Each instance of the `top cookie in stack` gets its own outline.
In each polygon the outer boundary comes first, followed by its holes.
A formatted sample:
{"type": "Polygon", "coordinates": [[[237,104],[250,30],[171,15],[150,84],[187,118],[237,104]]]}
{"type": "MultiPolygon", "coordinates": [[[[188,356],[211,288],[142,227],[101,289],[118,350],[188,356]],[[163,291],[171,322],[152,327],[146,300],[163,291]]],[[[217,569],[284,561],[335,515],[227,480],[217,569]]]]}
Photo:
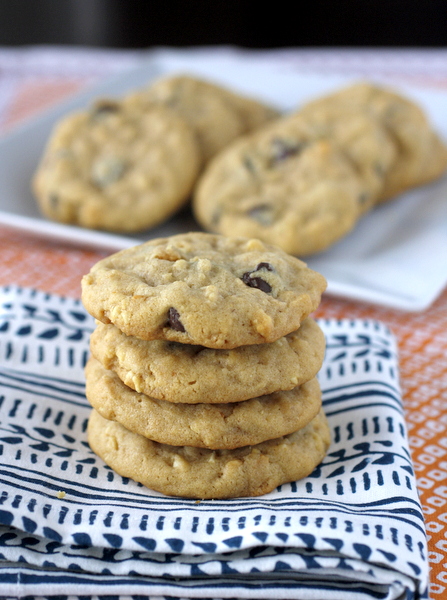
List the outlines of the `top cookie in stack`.
{"type": "Polygon", "coordinates": [[[308,268],[305,263],[276,248],[254,239],[234,238],[197,232],[153,240],[119,252],[98,262],[82,280],[82,299],[87,310],[99,321],[116,325],[123,333],[145,340],[161,339],[222,349],[274,341],[298,328],[305,317],[317,308],[326,283],[324,277],[308,268]]]}
{"type": "Polygon", "coordinates": [[[200,232],[154,240],[118,253],[97,263],[83,279],[83,301],[88,311],[99,320],[91,338],[91,357],[86,369],[87,397],[94,408],[89,423],[89,444],[116,471],[163,493],[198,498],[218,498],[265,494],[281,484],[306,476],[323,458],[329,443],[329,428],[322,408],[321,393],[316,377],[324,356],[324,335],[309,315],[318,305],[326,283],[323,277],[281,250],[253,239],[229,238],[200,232]]]}

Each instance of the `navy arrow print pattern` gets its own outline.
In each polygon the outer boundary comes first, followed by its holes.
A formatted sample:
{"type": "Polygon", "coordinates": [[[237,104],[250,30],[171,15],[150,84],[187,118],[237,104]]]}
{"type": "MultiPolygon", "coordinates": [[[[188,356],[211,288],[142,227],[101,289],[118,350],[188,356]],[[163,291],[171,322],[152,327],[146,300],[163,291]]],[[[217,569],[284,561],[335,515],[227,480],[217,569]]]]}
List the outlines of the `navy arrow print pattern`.
{"type": "Polygon", "coordinates": [[[308,478],[282,486],[264,497],[195,502],[187,499],[166,497],[116,474],[92,453],[86,441],[86,426],[90,408],[85,398],[83,369],[88,356],[88,338],[95,324],[78,301],[11,286],[0,290],[0,588],[4,595],[17,595],[19,582],[24,595],[35,593],[34,589],[68,590],[65,595],[149,595],[186,597],[193,588],[203,597],[242,597],[259,598],[260,581],[267,597],[302,597],[316,585],[321,598],[340,598],[351,588],[353,598],[425,598],[428,577],[424,523],[409,452],[399,383],[398,360],[394,338],[385,326],[377,321],[319,320],[327,341],[326,357],[319,375],[325,408],[332,430],[332,444],[324,461],[308,478]]]}

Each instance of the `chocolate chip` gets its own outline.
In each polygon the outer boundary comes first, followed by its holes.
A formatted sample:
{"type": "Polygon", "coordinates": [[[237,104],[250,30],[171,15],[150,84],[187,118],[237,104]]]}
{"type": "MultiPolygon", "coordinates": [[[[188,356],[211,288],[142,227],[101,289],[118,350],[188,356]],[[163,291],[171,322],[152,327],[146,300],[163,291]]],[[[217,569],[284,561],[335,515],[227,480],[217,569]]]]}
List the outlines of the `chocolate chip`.
{"type": "Polygon", "coordinates": [[[367,203],[369,199],[369,194],[366,192],[364,192],[360,194],[358,198],[358,201],[360,205],[363,205],[367,203]]]}
{"type": "Polygon", "coordinates": [[[53,192],[49,195],[49,199],[50,209],[54,211],[55,211],[58,209],[59,205],[59,198],[57,194],[53,192]]]}
{"type": "Polygon", "coordinates": [[[121,158],[114,156],[100,156],[93,164],[91,170],[91,180],[96,186],[102,189],[114,183],[119,180],[126,170],[126,166],[124,162],[121,158]]]}
{"type": "Polygon", "coordinates": [[[262,262],[258,264],[255,270],[256,271],[260,270],[261,269],[265,269],[272,272],[275,270],[273,266],[269,263],[265,262],[262,262]]]}
{"type": "Polygon", "coordinates": [[[171,307],[168,312],[168,322],[170,327],[175,330],[180,332],[184,332],[186,331],[183,325],[180,320],[180,316],[178,312],[175,308],[171,307]]]}
{"type": "Polygon", "coordinates": [[[383,165],[379,163],[375,163],[374,166],[374,170],[377,176],[382,177],[385,175],[385,170],[383,165]]]}
{"type": "Polygon", "coordinates": [[[259,276],[253,276],[253,274],[263,269],[273,272],[275,269],[270,263],[266,262],[260,262],[254,270],[244,273],[242,277],[242,281],[247,285],[251,287],[257,288],[266,293],[273,291],[271,285],[259,276]]]}
{"type": "Polygon", "coordinates": [[[119,108],[119,103],[112,100],[105,99],[97,102],[93,107],[91,115],[92,119],[96,119],[96,118],[105,116],[109,114],[118,112],[119,108]]]}
{"type": "Polygon", "coordinates": [[[272,205],[268,204],[261,204],[251,208],[248,212],[249,217],[256,221],[260,224],[264,226],[268,226],[272,224],[275,220],[276,216],[276,210],[272,205]]]}
{"type": "Polygon", "coordinates": [[[284,140],[280,138],[274,138],[271,143],[271,159],[273,164],[280,162],[286,159],[299,153],[305,144],[302,143],[288,140],[284,140]]]}
{"type": "Polygon", "coordinates": [[[243,274],[242,279],[243,282],[250,287],[258,289],[266,293],[271,292],[272,288],[269,283],[264,280],[260,277],[253,277],[251,272],[247,272],[243,274]]]}
{"type": "Polygon", "coordinates": [[[251,157],[249,156],[245,156],[243,159],[243,163],[246,169],[252,174],[256,174],[257,170],[253,161],[251,157]]]}
{"type": "Polygon", "coordinates": [[[389,107],[388,105],[382,115],[388,122],[395,119],[397,115],[398,118],[401,111],[401,107],[397,104],[390,104],[389,107]]]}

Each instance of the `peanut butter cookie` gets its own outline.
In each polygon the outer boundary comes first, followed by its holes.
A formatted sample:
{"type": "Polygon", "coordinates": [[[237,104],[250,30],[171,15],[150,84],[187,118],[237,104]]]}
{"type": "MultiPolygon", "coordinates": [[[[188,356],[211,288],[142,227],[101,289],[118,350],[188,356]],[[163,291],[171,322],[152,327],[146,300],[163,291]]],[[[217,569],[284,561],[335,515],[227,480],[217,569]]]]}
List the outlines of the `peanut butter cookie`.
{"type": "Polygon", "coordinates": [[[200,155],[195,135],[187,124],[174,112],[163,106],[153,106],[143,114],[128,109],[120,102],[103,99],[87,110],[70,114],[56,125],[32,182],[34,192],[42,212],[53,220],[102,230],[130,232],[150,228],[164,221],[182,207],[188,200],[199,171],[200,155]]]}
{"type": "Polygon", "coordinates": [[[125,334],[147,340],[161,339],[214,348],[233,348],[244,345],[272,342],[298,329],[303,321],[319,304],[326,282],[323,276],[307,267],[305,263],[274,246],[265,244],[258,240],[195,232],[164,238],[158,238],[114,254],[98,262],[82,280],[82,300],[88,312],[102,323],[112,323],[125,334]]]}
{"type": "Polygon", "coordinates": [[[215,450],[185,446],[173,446],[154,442],[143,436],[129,431],[119,423],[105,419],[93,410],[88,423],[88,440],[91,448],[109,466],[121,476],[128,477],[152,489],[168,495],[202,499],[213,499],[263,495],[272,491],[279,485],[306,477],[323,459],[330,443],[330,430],[323,410],[305,427],[289,435],[257,444],[229,450],[215,450]]]}
{"type": "Polygon", "coordinates": [[[384,184],[380,194],[379,201],[387,200],[406,190],[425,184],[441,176],[447,170],[447,146],[434,129],[422,107],[408,97],[390,88],[366,82],[360,82],[310,102],[298,112],[306,118],[318,112],[330,115],[335,119],[346,119],[354,112],[361,111],[381,124],[387,132],[396,149],[396,156],[390,169],[386,170],[384,184]]]}
{"type": "Polygon", "coordinates": [[[321,407],[321,392],[316,378],[289,391],[279,391],[253,399],[229,404],[176,404],[163,400],[159,400],[133,390],[125,385],[113,371],[106,369],[92,356],[86,366],[86,395],[93,408],[106,419],[119,422],[128,430],[158,442],[178,446],[190,446],[217,449],[230,449],[259,443],[288,434],[305,426],[316,416],[321,407]]]}
{"type": "Polygon", "coordinates": [[[161,78],[152,83],[145,88],[130,94],[125,98],[125,102],[134,109],[144,110],[154,104],[164,105],[176,111],[191,127],[195,131],[201,152],[203,164],[207,162],[224,147],[239,136],[260,126],[270,120],[279,116],[279,112],[273,108],[257,100],[244,96],[217,84],[189,75],[179,74],[161,78]]]}
{"type": "Polygon", "coordinates": [[[351,231],[364,211],[364,205],[370,204],[371,189],[347,156],[331,141],[313,139],[314,135],[301,120],[293,116],[282,119],[234,142],[214,159],[201,175],[194,191],[193,208],[196,219],[206,230],[225,235],[238,235],[258,238],[267,243],[277,245],[290,254],[304,256],[324,250],[351,231]]]}
{"type": "Polygon", "coordinates": [[[268,344],[242,346],[229,350],[215,349],[161,340],[147,341],[123,334],[115,325],[98,323],[90,338],[91,353],[107,369],[113,370],[128,387],[155,398],[176,403],[225,403],[236,402],[282,390],[289,390],[313,378],[321,368],[325,349],[324,335],[317,323],[308,317],[296,331],[268,344]]]}

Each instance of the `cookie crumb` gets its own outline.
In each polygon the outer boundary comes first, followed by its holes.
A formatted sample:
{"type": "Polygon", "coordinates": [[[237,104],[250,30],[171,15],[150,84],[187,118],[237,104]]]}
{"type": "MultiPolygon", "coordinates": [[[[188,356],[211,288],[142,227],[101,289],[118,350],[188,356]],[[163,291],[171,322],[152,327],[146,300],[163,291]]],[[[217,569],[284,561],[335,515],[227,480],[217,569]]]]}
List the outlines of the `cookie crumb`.
{"type": "Polygon", "coordinates": [[[66,492],[64,491],[58,491],[57,493],[57,497],[58,499],[62,499],[66,496],[66,492]]]}

